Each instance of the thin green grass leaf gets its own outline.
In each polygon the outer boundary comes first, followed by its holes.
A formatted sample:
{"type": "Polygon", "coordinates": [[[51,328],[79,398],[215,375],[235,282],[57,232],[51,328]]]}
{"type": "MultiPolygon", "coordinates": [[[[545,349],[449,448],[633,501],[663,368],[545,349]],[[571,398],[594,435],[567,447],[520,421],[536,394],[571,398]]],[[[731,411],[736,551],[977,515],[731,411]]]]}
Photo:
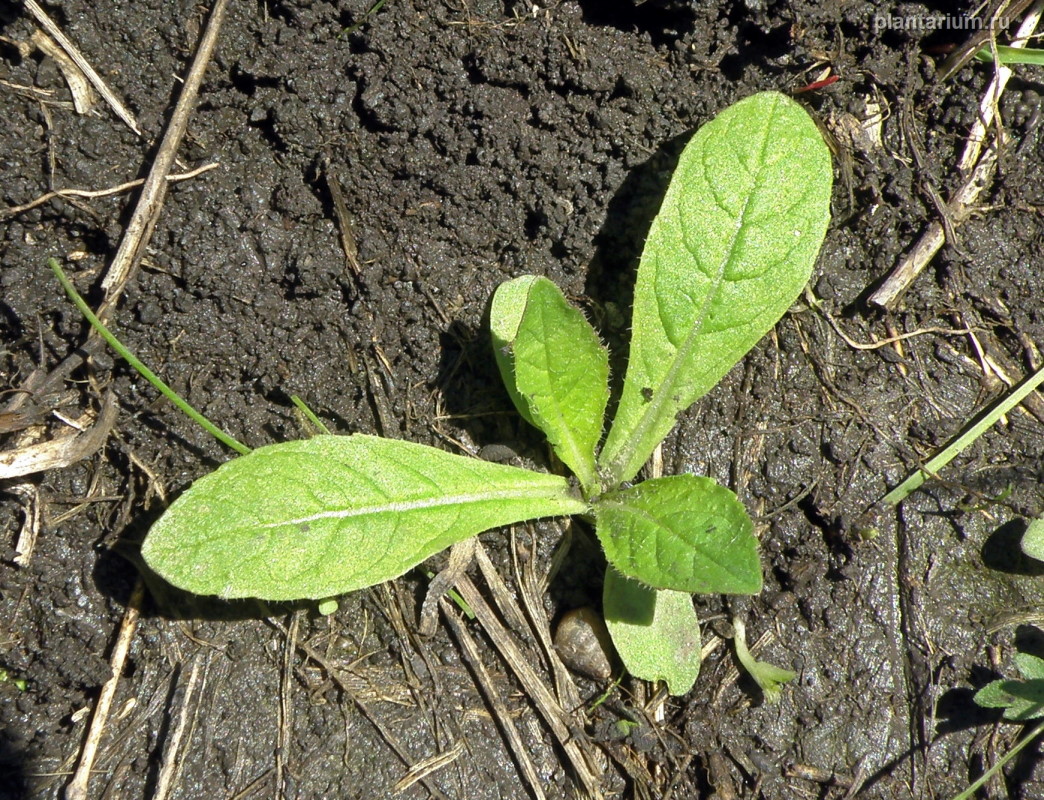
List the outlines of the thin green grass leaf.
{"type": "Polygon", "coordinates": [[[984,413],[940,452],[883,497],[880,502],[896,505],[918,488],[929,478],[935,475],[962,451],[973,443],[1000,419],[1018,405],[1027,396],[1044,382],[1044,367],[1030,376],[1007,396],[998,402],[984,413]]]}
{"type": "MultiPolygon", "coordinates": [[[[998,45],[996,49],[996,60],[1005,65],[1021,64],[1044,65],[1044,50],[998,45]]],[[[989,47],[984,47],[976,53],[974,57],[979,60],[991,64],[995,61],[993,49],[989,47]]]]}
{"type": "Polygon", "coordinates": [[[332,435],[332,431],[327,427],[304,401],[304,400],[297,395],[291,395],[291,400],[298,410],[303,416],[314,428],[324,434],[332,435]]]}
{"type": "Polygon", "coordinates": [[[47,263],[72,301],[88,321],[110,346],[119,355],[183,413],[202,427],[215,438],[234,450],[244,455],[250,452],[250,448],[235,439],[212,423],[173,390],[138,359],[114,336],[94,313],[76,290],[56,260],[52,258],[47,263]]]}
{"type": "Polygon", "coordinates": [[[1021,739],[978,779],[951,800],[969,800],[974,797],[977,791],[1024,748],[1044,733],[1044,722],[1042,722],[1021,739]]]}

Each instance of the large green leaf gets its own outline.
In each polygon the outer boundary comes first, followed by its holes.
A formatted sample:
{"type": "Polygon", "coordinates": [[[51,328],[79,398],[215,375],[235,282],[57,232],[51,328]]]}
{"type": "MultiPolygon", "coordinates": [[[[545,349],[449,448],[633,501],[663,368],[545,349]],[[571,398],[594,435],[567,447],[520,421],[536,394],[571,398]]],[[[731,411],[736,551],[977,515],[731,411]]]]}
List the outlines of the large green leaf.
{"type": "Polygon", "coordinates": [[[701,663],[701,641],[698,620],[690,594],[668,590],[654,590],[622,575],[611,567],[606,572],[603,593],[603,604],[606,623],[615,647],[628,671],[639,678],[652,681],[665,680],[671,695],[684,694],[694,685],[701,663]]]}
{"type": "Polygon", "coordinates": [[[700,129],[685,148],[648,237],[639,265],[634,302],[630,355],[619,407],[599,460],[609,486],[631,479],[674,425],[676,415],[708,391],[777,322],[808,280],[828,224],[832,171],[829,153],[815,124],[798,104],[781,94],[769,92],[752,96],[730,107],[700,129]]]}
{"type": "Polygon", "coordinates": [[[597,531],[609,562],[625,575],[656,589],[670,589],[684,592],[750,594],[760,591],[762,583],[761,569],[751,520],[733,493],[709,478],[684,474],[648,480],[632,488],[606,494],[593,503],[597,531]]]}
{"type": "Polygon", "coordinates": [[[497,362],[513,400],[524,417],[545,433],[559,458],[576,474],[587,493],[594,493],[600,487],[595,465],[595,451],[602,435],[605,409],[608,401],[608,353],[584,315],[569,303],[555,284],[543,277],[523,276],[498,286],[491,307],[491,328],[497,362]]]}
{"type": "Polygon", "coordinates": [[[564,478],[459,456],[414,443],[362,435],[322,436],[260,448],[217,469],[191,486],[154,525],[142,546],[143,556],[150,567],[175,586],[197,594],[259,598],[272,601],[327,597],[394,578],[438,551],[492,527],[538,517],[584,513],[588,505],[574,496],[564,478]]]}

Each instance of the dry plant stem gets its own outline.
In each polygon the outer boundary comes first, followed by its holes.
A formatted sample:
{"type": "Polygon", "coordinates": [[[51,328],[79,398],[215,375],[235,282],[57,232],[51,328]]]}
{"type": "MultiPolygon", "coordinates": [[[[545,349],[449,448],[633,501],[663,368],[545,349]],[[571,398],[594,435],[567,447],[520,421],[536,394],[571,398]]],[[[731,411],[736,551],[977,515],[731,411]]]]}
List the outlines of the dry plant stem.
{"type": "Polygon", "coordinates": [[[200,657],[195,657],[187,684],[181,700],[181,706],[177,725],[165,750],[160,773],[152,800],[166,800],[175,784],[182,763],[179,757],[179,751],[190,721],[194,716],[193,712],[198,709],[198,704],[194,704],[195,694],[200,674],[200,657]]]}
{"type": "MultiPolygon", "coordinates": [[[[298,640],[296,646],[309,658],[323,668],[334,682],[347,696],[374,727],[389,746],[409,769],[412,762],[405,749],[368,706],[360,699],[323,654],[305,641],[298,640]]],[[[448,800],[447,795],[429,782],[429,778],[425,776],[418,779],[431,796],[439,800],[448,800]]],[[[283,625],[274,619],[268,619],[269,623],[286,637],[290,634],[283,625]]]]}
{"type": "MultiPolygon", "coordinates": [[[[941,221],[934,221],[921,237],[910,252],[885,281],[868,299],[871,304],[890,310],[894,308],[899,299],[946,241],[945,227],[941,221]]],[[[971,215],[971,207],[985,188],[992,180],[998,158],[998,146],[995,140],[984,154],[970,177],[946,205],[950,225],[956,227],[971,215]]]]}
{"type": "Polygon", "coordinates": [[[94,93],[86,76],[56,40],[43,31],[38,29],[31,37],[31,42],[42,52],[56,63],[64,78],[73,98],[73,109],[81,116],[89,113],[95,101],[94,93]]]}
{"type": "Polygon", "coordinates": [[[329,156],[324,154],[322,175],[326,183],[332,199],[346,265],[357,280],[362,272],[358,257],[358,246],[354,235],[352,219],[343,192],[336,176],[332,172],[329,156]]]}
{"type": "Polygon", "coordinates": [[[504,735],[510,750],[529,789],[532,796],[538,800],[546,800],[539,777],[526,750],[516,727],[485,666],[482,662],[476,643],[458,617],[450,603],[444,598],[439,600],[439,606],[462,649],[466,660],[472,668],[476,679],[492,710],[494,719],[504,735]]]}
{"type": "Polygon", "coordinates": [[[464,739],[458,739],[451,748],[415,764],[403,778],[394,785],[392,794],[400,794],[423,778],[435,773],[456,761],[465,751],[465,744],[464,739]]]}
{"type": "Polygon", "coordinates": [[[479,567],[483,577],[494,596],[496,603],[508,625],[520,632],[525,631],[529,628],[520,609],[500,574],[489,558],[487,553],[480,541],[475,538],[474,558],[479,567]]]}
{"type": "Polygon", "coordinates": [[[122,103],[73,44],[50,18],[35,0],[25,0],[25,7],[34,17],[42,28],[59,44],[114,111],[136,135],[142,135],[134,116],[122,103]]]}
{"type": "Polygon", "coordinates": [[[214,51],[227,6],[228,0],[216,0],[206,28],[169,123],[141,192],[138,202],[110,268],[102,283],[107,297],[97,313],[103,321],[107,321],[153,231],[164,201],[167,187],[167,179],[193,109],[208,64],[214,51]]]}
{"type": "MultiPolygon", "coordinates": [[[[1012,73],[1012,69],[997,63],[993,77],[980,103],[979,116],[968,135],[964,152],[958,164],[959,169],[963,172],[970,170],[977,160],[988,129],[993,122],[1000,98],[1012,73]]],[[[1019,28],[1010,46],[1017,48],[1025,48],[1037,25],[1044,10],[1044,0],[1038,0],[1028,12],[1019,28]]]]}
{"type": "MultiPolygon", "coordinates": [[[[139,187],[144,183],[144,179],[135,179],[107,189],[95,190],[71,189],[62,189],[48,192],[24,204],[0,209],[0,218],[11,217],[41,205],[56,197],[99,198],[121,193],[139,187]]],[[[178,182],[192,178],[216,168],[221,164],[217,162],[212,162],[187,172],[167,176],[168,182],[178,182]]]]}
{"type": "Polygon", "coordinates": [[[290,735],[293,728],[293,706],[292,701],[293,679],[293,658],[296,651],[300,618],[299,613],[294,613],[291,618],[286,639],[284,645],[283,660],[280,678],[279,707],[279,719],[275,766],[275,795],[277,800],[284,797],[284,777],[285,759],[290,750],[290,735]]]}
{"type": "Polygon", "coordinates": [[[24,568],[30,563],[35,546],[42,523],[42,512],[38,486],[29,482],[23,482],[6,487],[7,491],[19,496],[22,500],[25,511],[25,519],[20,531],[15,547],[15,556],[13,560],[16,565],[24,568]]]}
{"type": "Polygon", "coordinates": [[[466,575],[458,582],[457,590],[472,609],[488,636],[505,659],[565,752],[579,782],[592,800],[602,799],[599,777],[588,762],[587,754],[577,741],[579,733],[570,729],[570,721],[547,688],[529,665],[528,660],[516,644],[470,579],[466,575]]]}
{"type": "Polygon", "coordinates": [[[89,782],[101,738],[104,732],[112,702],[124,669],[131,641],[135,632],[144,596],[144,584],[139,576],[133,588],[110,659],[111,676],[101,690],[81,752],[79,763],[72,779],[65,789],[64,800],[86,800],[89,782]]]}
{"type": "MultiPolygon", "coordinates": [[[[980,104],[980,117],[968,137],[959,164],[962,173],[972,170],[970,177],[946,205],[950,225],[956,227],[970,215],[969,209],[992,179],[995,169],[1003,131],[998,131],[997,136],[979,159],[987,128],[993,121],[999,98],[1012,71],[998,64],[995,75],[980,104]]],[[[908,255],[878,289],[868,298],[871,304],[890,310],[894,308],[900,297],[947,240],[943,223],[937,221],[932,223],[908,255]]],[[[1037,0],[1017,31],[1017,46],[1025,46],[1025,40],[1033,34],[1044,8],[1044,0],[1037,0]]]]}
{"type": "Polygon", "coordinates": [[[524,564],[519,561],[516,539],[512,528],[511,549],[516,579],[523,605],[530,627],[536,635],[544,656],[551,667],[555,683],[555,689],[560,707],[572,709],[578,708],[582,705],[578,689],[569,672],[554,648],[549,625],[541,600],[546,589],[546,583],[538,577],[532,558],[527,559],[524,564]]]}
{"type": "Polygon", "coordinates": [[[66,467],[96,452],[105,441],[117,418],[118,407],[113,392],[108,392],[103,399],[101,408],[93,425],[75,434],[60,436],[52,440],[22,446],[0,452],[0,479],[14,478],[48,470],[66,467]]]}

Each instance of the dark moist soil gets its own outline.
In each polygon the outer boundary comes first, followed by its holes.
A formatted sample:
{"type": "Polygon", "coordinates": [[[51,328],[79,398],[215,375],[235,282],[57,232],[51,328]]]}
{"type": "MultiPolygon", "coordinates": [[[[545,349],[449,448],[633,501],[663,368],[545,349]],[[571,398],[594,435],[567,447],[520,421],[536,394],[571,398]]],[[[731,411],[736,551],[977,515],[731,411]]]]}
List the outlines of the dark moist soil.
{"type": "MultiPolygon", "coordinates": [[[[708,640],[731,612],[745,615],[751,643],[769,634],[759,656],[799,672],[776,705],[764,704],[754,686],[725,679],[734,663],[727,647],[713,652],[691,694],[668,701],[658,736],[605,744],[607,796],[841,797],[855,781],[862,797],[952,797],[1020,734],[971,704],[972,690],[999,674],[1012,675],[1014,646],[1041,652],[1036,629],[1024,624],[1044,598],[1041,573],[1012,556],[1025,518],[1041,513],[1041,421],[1017,410],[869,534],[856,519],[1005,387],[984,377],[979,345],[1025,375],[1043,338],[1041,69],[1020,66],[1000,105],[1010,139],[982,208],[920,277],[894,314],[867,310],[865,298],[937,213],[932,199],[957,187],[956,161],[990,70],[971,66],[940,86],[924,46],[962,38],[875,28],[871,3],[522,2],[390,0],[367,18],[372,1],[232,3],[175,171],[218,161],[218,169],[173,186],[137,277],[124,296],[114,325],[128,346],[209,417],[253,447],[305,435],[288,397],[299,394],[333,430],[397,436],[455,451],[505,443],[545,466],[539,438],[517,419],[495,373],[482,316],[498,283],[526,272],[548,275],[588,312],[622,363],[635,261],[679,150],[694,129],[728,104],[763,89],[789,91],[814,81],[828,62],[842,80],[798,97],[838,143],[834,219],[810,286],[823,310],[802,298],[755,350],[683,418],[664,448],[665,471],[707,473],[735,490],[760,523],[766,589],[753,599],[697,598],[708,640]],[[343,191],[363,273],[356,279],[345,263],[329,182],[343,191]],[[884,114],[879,144],[844,135],[872,103],[884,114]],[[837,334],[827,315],[856,342],[923,330],[897,346],[855,349],[837,334]]],[[[355,681],[349,693],[292,647],[262,607],[147,602],[100,749],[90,797],[152,797],[193,664],[202,665],[174,797],[387,798],[410,766],[464,741],[464,754],[430,778],[450,798],[528,797],[455,641],[444,631],[420,647],[412,637],[423,577],[413,572],[396,583],[342,598],[333,617],[297,612],[297,634],[355,681]]],[[[0,668],[0,795],[57,797],[76,761],[135,577],[134,548],[167,502],[230,455],[121,362],[105,355],[72,375],[61,398],[34,398],[75,418],[115,389],[120,418],[102,450],[76,465],[0,485],[0,668]],[[27,489],[38,490],[44,524],[28,567],[14,565],[16,536],[30,516],[27,489]]],[[[54,188],[103,189],[144,175],[206,17],[201,3],[67,1],[49,11],[141,121],[140,140],[103,105],[79,117],[54,60],[19,48],[35,31],[29,15],[9,6],[2,13],[2,204],[21,205],[54,188]]],[[[35,368],[52,369],[84,341],[85,326],[44,265],[56,255],[94,301],[130,213],[132,195],[110,197],[57,199],[2,219],[2,390],[14,391],[35,368]]],[[[529,747],[548,798],[575,796],[562,756],[500,660],[483,654],[529,747]]],[[[989,796],[1044,797],[1044,768],[1031,745],[989,796]]],[[[598,592],[598,566],[557,582],[546,603],[551,616],[598,592]]],[[[591,732],[603,731],[638,685],[631,681],[589,716],[591,732]]],[[[562,526],[540,523],[535,557],[545,570],[562,526]]],[[[482,537],[510,580],[505,531],[482,537]]],[[[604,687],[580,681],[586,699],[604,687]]],[[[400,796],[429,796],[418,783],[400,796]]]]}

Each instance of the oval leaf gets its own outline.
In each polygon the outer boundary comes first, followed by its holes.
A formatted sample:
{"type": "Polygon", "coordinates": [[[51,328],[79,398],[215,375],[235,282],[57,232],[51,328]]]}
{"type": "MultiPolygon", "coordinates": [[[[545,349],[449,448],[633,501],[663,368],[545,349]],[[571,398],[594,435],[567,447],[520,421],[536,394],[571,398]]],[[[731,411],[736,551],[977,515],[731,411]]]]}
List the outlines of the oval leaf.
{"type": "Polygon", "coordinates": [[[615,646],[628,672],[642,679],[651,681],[664,680],[671,695],[686,694],[696,681],[701,664],[701,643],[699,626],[691,596],[687,593],[668,590],[654,590],[624,576],[610,567],[606,572],[603,593],[603,603],[606,623],[615,646]]]}
{"type": "Polygon", "coordinates": [[[752,521],[734,494],[708,477],[678,475],[649,480],[629,489],[605,495],[594,503],[596,531],[610,563],[624,574],[656,589],[670,589],[692,593],[752,594],[760,591],[763,582],[752,521]]]}
{"type": "Polygon", "coordinates": [[[273,601],[324,598],[394,578],[438,551],[490,528],[527,519],[586,512],[586,504],[574,497],[564,478],[459,456],[414,443],[362,435],[320,437],[263,447],[225,464],[190,487],[151,528],[141,551],[149,566],[170,583],[189,592],[233,598],[252,597],[273,601]]]}
{"type": "Polygon", "coordinates": [[[611,485],[632,479],[673,425],[676,415],[708,391],[776,323],[808,281],[828,224],[832,171],[829,153],[814,122],[798,104],[781,94],[770,92],[752,96],[726,109],[697,132],[682,153],[659,212],[651,226],[638,271],[634,301],[630,355],[619,408],[599,461],[611,485]]]}
{"type": "Polygon", "coordinates": [[[524,276],[502,284],[496,291],[491,308],[491,327],[498,366],[515,404],[526,419],[545,433],[559,459],[575,473],[587,493],[594,493],[599,484],[595,463],[595,451],[602,435],[604,414],[608,399],[608,353],[582,312],[569,303],[555,284],[543,277],[524,276]]]}
{"type": "Polygon", "coordinates": [[[1037,560],[1044,561],[1044,518],[1036,518],[1030,521],[1024,534],[1021,541],[1021,549],[1028,556],[1037,560]]]}

